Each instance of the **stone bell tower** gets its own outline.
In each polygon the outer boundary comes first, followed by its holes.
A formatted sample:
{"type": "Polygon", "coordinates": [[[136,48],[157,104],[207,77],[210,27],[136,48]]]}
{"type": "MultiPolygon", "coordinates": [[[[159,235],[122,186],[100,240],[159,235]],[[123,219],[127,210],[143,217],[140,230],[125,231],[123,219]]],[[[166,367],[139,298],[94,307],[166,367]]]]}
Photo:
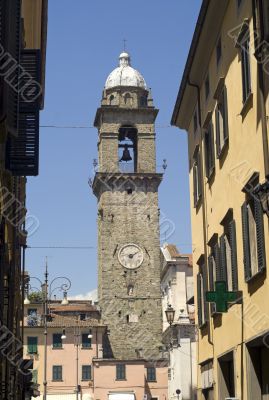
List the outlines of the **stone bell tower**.
{"type": "Polygon", "coordinates": [[[151,95],[141,74],[130,66],[130,54],[123,52],[119,58],[119,66],[107,78],[100,107],[97,111],[94,124],[98,128],[99,138],[98,142],[99,164],[93,183],[93,191],[98,201],[98,245],[99,279],[98,288],[99,302],[104,322],[109,326],[108,346],[104,353],[118,359],[133,359],[141,357],[148,359],[158,358],[161,343],[162,321],[160,283],[160,251],[159,228],[158,188],[163,176],[156,172],[155,130],[155,120],[159,111],[154,107],[151,95]]]}

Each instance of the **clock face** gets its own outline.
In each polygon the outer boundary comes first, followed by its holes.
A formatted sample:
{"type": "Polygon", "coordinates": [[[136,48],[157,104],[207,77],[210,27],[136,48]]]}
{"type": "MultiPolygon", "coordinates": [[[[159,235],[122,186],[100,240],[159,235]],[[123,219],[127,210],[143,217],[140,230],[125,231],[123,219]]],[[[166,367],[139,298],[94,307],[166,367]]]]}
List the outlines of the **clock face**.
{"type": "Polygon", "coordinates": [[[143,255],[143,251],[138,245],[134,244],[127,244],[123,246],[122,246],[118,254],[118,259],[122,266],[129,269],[135,269],[141,266],[144,257],[143,255]]]}

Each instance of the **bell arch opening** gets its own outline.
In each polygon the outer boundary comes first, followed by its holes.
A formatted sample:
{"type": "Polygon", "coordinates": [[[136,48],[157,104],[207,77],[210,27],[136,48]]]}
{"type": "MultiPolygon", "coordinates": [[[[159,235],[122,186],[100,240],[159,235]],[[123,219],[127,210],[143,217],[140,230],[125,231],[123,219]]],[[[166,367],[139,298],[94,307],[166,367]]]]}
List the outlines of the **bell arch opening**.
{"type": "Polygon", "coordinates": [[[118,154],[119,156],[119,168],[120,172],[127,173],[132,173],[137,172],[137,129],[132,126],[122,126],[119,130],[118,154]]]}

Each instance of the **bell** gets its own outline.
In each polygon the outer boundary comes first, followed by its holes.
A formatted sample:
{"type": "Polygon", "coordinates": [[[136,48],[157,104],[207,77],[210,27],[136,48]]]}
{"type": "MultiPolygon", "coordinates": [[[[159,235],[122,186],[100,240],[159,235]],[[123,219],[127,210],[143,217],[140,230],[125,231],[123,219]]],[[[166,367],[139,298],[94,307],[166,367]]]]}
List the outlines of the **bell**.
{"type": "Polygon", "coordinates": [[[129,151],[128,146],[129,145],[125,145],[123,152],[123,153],[122,157],[120,161],[124,161],[127,162],[132,160],[132,158],[129,151]]]}

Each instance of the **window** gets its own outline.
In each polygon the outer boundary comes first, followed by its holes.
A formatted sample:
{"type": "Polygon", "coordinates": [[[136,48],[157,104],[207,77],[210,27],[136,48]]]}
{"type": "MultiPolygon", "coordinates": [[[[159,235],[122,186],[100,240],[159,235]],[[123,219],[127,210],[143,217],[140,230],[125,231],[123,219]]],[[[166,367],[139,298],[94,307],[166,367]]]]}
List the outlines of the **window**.
{"type": "Polygon", "coordinates": [[[140,106],[142,107],[146,107],[147,105],[147,97],[146,96],[142,96],[140,99],[140,106]]]}
{"type": "Polygon", "coordinates": [[[91,348],[92,346],[92,342],[91,338],[88,338],[88,333],[84,334],[82,334],[82,348],[91,348]]]}
{"type": "Polygon", "coordinates": [[[201,327],[205,325],[205,324],[208,320],[208,306],[206,300],[206,296],[205,296],[207,289],[208,291],[207,276],[206,266],[205,264],[204,257],[200,257],[201,261],[198,261],[199,268],[199,272],[197,276],[197,295],[198,303],[197,301],[198,307],[198,321],[199,327],[201,327]]]}
{"type": "Polygon", "coordinates": [[[214,135],[212,122],[210,122],[204,136],[205,152],[205,153],[206,175],[208,179],[210,178],[214,171],[215,167],[215,162],[214,141],[214,135]]]}
{"type": "Polygon", "coordinates": [[[125,380],[126,378],[126,368],[125,364],[117,364],[116,367],[116,380],[125,380]]]}
{"type": "Polygon", "coordinates": [[[62,366],[56,365],[54,366],[53,367],[53,376],[52,380],[55,381],[62,381],[62,366]]]}
{"type": "Polygon", "coordinates": [[[37,309],[35,308],[29,308],[27,311],[27,315],[30,316],[36,316],[37,314],[37,309]]]}
{"type": "Polygon", "coordinates": [[[222,53],[222,45],[221,36],[218,40],[216,48],[216,57],[217,65],[219,65],[220,59],[221,61],[222,53]]]}
{"type": "Polygon", "coordinates": [[[197,207],[200,200],[202,194],[201,187],[202,184],[201,179],[201,165],[199,148],[197,147],[195,152],[193,164],[193,188],[194,202],[194,206],[197,207]]]}
{"type": "Polygon", "coordinates": [[[82,365],[82,380],[84,381],[88,381],[92,379],[91,376],[91,366],[89,365],[82,365]]]}
{"type": "Polygon", "coordinates": [[[131,93],[126,93],[124,97],[125,104],[128,106],[132,106],[133,102],[133,99],[131,95],[129,94],[131,93]]]}
{"type": "Polygon", "coordinates": [[[218,380],[220,397],[221,399],[234,398],[235,394],[235,376],[234,365],[233,352],[231,352],[218,359],[219,366],[218,371],[218,380]]]}
{"type": "Polygon", "coordinates": [[[81,321],[85,321],[86,319],[86,314],[85,313],[81,313],[79,316],[79,317],[81,321]]]}
{"type": "Polygon", "coordinates": [[[249,196],[245,203],[243,204],[242,209],[242,218],[243,240],[244,262],[245,280],[248,281],[259,272],[263,271],[266,267],[265,251],[264,234],[264,229],[263,212],[261,204],[259,200],[255,197],[249,196]]]}
{"type": "Polygon", "coordinates": [[[207,75],[205,82],[205,96],[206,100],[208,99],[210,92],[210,86],[209,75],[207,75]]]}
{"type": "Polygon", "coordinates": [[[249,26],[245,23],[243,29],[241,32],[239,36],[237,45],[240,47],[241,60],[242,78],[243,100],[243,104],[245,103],[249,96],[251,92],[251,82],[250,59],[250,37],[249,26]]]}
{"type": "Polygon", "coordinates": [[[56,333],[57,334],[53,334],[53,348],[62,348],[62,341],[61,336],[62,336],[61,332],[60,334],[56,333]]]}
{"type": "Polygon", "coordinates": [[[117,98],[113,95],[111,95],[109,99],[110,105],[116,105],[117,103],[117,98]]]}
{"type": "Polygon", "coordinates": [[[233,219],[224,223],[224,234],[220,238],[220,276],[221,280],[225,280],[227,283],[227,289],[230,291],[238,291],[238,276],[237,255],[236,232],[236,225],[233,219]]]}
{"type": "Polygon", "coordinates": [[[38,338],[36,337],[27,337],[27,350],[29,354],[37,354],[38,352],[38,346],[37,348],[38,342],[38,338]]]}
{"type": "Polygon", "coordinates": [[[148,382],[152,382],[156,381],[156,368],[154,367],[148,367],[147,370],[147,380],[148,382]]]}
{"type": "Polygon", "coordinates": [[[229,136],[228,125],[228,114],[227,91],[225,85],[224,87],[217,103],[215,114],[216,120],[216,137],[217,157],[220,158],[226,145],[227,145],[229,136]]]}

